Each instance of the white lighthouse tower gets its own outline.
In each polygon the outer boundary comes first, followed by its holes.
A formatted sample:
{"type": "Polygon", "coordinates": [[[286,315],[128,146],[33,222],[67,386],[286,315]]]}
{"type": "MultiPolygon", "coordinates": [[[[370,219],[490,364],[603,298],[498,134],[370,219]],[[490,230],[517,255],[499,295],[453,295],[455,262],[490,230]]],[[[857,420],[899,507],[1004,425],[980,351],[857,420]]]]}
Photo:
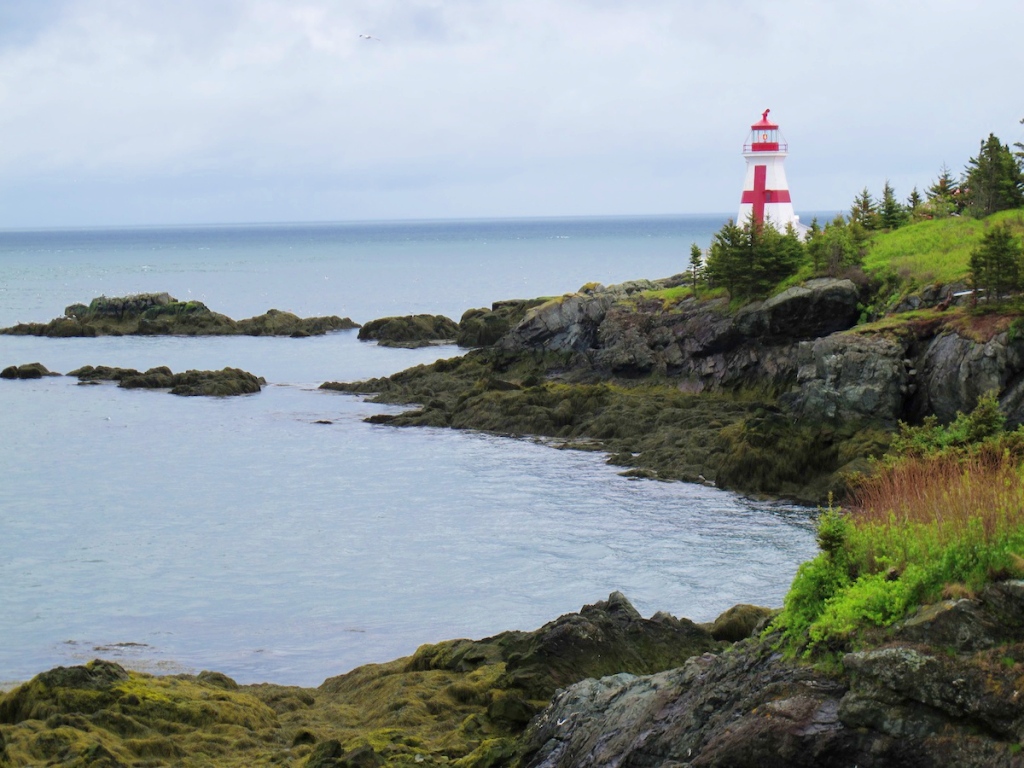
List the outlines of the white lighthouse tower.
{"type": "Polygon", "coordinates": [[[760,121],[752,125],[750,134],[743,148],[743,154],[747,161],[746,176],[737,221],[740,226],[751,220],[758,225],[767,221],[776,229],[783,233],[788,224],[792,224],[802,238],[808,229],[799,223],[799,217],[795,216],[784,168],[784,161],[788,153],[788,146],[777,125],[768,120],[769,109],[765,109],[760,121]]]}

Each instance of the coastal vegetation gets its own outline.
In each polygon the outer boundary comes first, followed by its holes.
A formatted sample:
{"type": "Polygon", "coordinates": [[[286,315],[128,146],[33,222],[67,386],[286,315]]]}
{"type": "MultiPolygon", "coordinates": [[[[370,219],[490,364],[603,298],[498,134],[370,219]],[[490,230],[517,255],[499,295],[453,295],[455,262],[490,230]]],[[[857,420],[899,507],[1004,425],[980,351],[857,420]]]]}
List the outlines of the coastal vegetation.
{"type": "Polygon", "coordinates": [[[872,471],[857,482],[844,508],[828,506],[818,522],[819,556],[801,566],[785,601],[785,608],[775,624],[790,652],[849,650],[871,630],[886,627],[907,616],[915,607],[945,598],[975,597],[988,582],[1024,576],[1024,427],[1008,432],[994,394],[987,394],[970,414],[960,414],[948,425],[939,425],[933,416],[918,426],[902,425],[887,455],[873,462],[872,471]]]}

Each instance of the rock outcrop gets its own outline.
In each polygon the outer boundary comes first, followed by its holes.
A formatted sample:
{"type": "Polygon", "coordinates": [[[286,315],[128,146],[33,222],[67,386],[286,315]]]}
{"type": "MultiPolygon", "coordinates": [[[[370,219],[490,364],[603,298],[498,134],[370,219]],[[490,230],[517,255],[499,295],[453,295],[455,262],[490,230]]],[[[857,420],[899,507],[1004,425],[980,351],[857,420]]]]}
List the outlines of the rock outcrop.
{"type": "Polygon", "coordinates": [[[364,324],[359,331],[358,338],[365,341],[374,340],[380,345],[411,348],[425,346],[435,343],[453,343],[459,333],[459,326],[452,320],[442,315],[421,314],[408,316],[380,318],[364,324]]]}
{"type": "Polygon", "coordinates": [[[60,376],[60,373],[49,371],[45,366],[38,362],[26,364],[9,366],[0,371],[0,378],[7,379],[39,379],[45,377],[56,376],[60,376]]]}
{"type": "Polygon", "coordinates": [[[640,281],[561,297],[529,310],[521,323],[496,345],[507,352],[535,351],[578,354],[578,363],[618,376],[665,375],[681,379],[691,391],[719,390],[754,384],[775,391],[785,391],[797,378],[797,343],[852,326],[857,319],[858,289],[850,280],[819,279],[788,290],[768,300],[747,305],[737,313],[730,312],[726,299],[703,301],[690,298],[667,310],[660,299],[649,294],[664,287],[660,282],[640,281]]]}
{"type": "Polygon", "coordinates": [[[101,381],[117,381],[119,387],[127,389],[167,389],[172,394],[184,396],[233,396],[259,393],[266,380],[240,369],[227,367],[218,371],[202,371],[192,370],[175,374],[166,366],[152,368],[144,372],[132,369],[102,366],[84,366],[67,374],[78,378],[80,383],[93,383],[101,381]]]}
{"type": "Polygon", "coordinates": [[[45,323],[21,323],[12,327],[0,329],[0,334],[57,337],[91,337],[107,335],[270,335],[299,337],[322,334],[330,331],[357,328],[359,324],[336,316],[300,318],[294,314],[273,309],[262,315],[238,321],[212,311],[202,302],[194,301],[180,302],[165,292],[121,297],[98,297],[88,305],[76,304],[66,307],[64,316],[45,323]]]}
{"type": "Polygon", "coordinates": [[[459,323],[456,343],[462,347],[487,347],[495,344],[524,318],[527,311],[544,303],[548,299],[536,299],[532,300],[508,300],[495,302],[490,309],[484,308],[469,309],[462,316],[459,323]]]}
{"type": "Polygon", "coordinates": [[[328,680],[315,690],[270,684],[241,685],[217,672],[159,677],[129,671],[108,660],[50,670],[0,698],[0,764],[21,765],[208,765],[239,766],[289,764],[330,768],[345,766],[457,765],[466,768],[498,768],[515,764],[519,735],[557,689],[591,675],[624,668],[638,673],[660,671],[682,663],[691,655],[722,648],[707,632],[689,622],[662,614],[644,620],[618,592],[606,600],[564,616],[533,632],[507,632],[480,641],[456,640],[421,647],[413,656],[381,664],[369,664],[328,680]]]}
{"type": "Polygon", "coordinates": [[[990,584],[978,598],[927,607],[883,636],[875,646],[843,656],[840,670],[830,675],[808,664],[782,658],[773,648],[771,636],[736,646],[725,653],[693,657],[680,668],[649,676],[618,675],[579,683],[557,694],[551,705],[532,723],[524,739],[524,764],[533,768],[591,765],[645,766],[654,765],[719,766],[723,768],[847,766],[964,768],[1024,765],[1019,745],[1024,733],[1024,700],[1018,683],[1024,670],[1024,582],[990,584]]]}
{"type": "MultiPolygon", "coordinates": [[[[595,289],[551,300],[528,311],[523,320],[495,345],[510,354],[531,352],[571,354],[574,366],[614,377],[662,376],[677,381],[688,392],[753,390],[778,396],[796,417],[809,421],[835,424],[868,423],[893,428],[898,420],[914,420],[933,413],[944,423],[973,408],[981,394],[995,390],[1011,425],[1024,424],[1024,335],[1008,330],[1009,318],[997,324],[956,311],[901,323],[896,316],[872,325],[853,327],[859,318],[859,288],[849,280],[818,279],[790,288],[769,299],[731,311],[725,299],[701,300],[690,298],[667,307],[654,291],[631,284],[595,289]]],[[[934,291],[932,299],[953,294],[934,291]]]]}

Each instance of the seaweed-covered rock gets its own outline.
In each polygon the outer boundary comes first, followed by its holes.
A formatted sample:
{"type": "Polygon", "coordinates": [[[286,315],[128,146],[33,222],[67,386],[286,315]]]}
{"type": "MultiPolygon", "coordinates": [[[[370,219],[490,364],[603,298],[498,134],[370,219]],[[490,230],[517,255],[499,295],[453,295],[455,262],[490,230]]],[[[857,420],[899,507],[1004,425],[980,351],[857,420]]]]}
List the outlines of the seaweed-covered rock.
{"type": "Polygon", "coordinates": [[[88,304],[73,304],[65,309],[65,316],[46,323],[23,323],[0,330],[1,334],[60,337],[115,335],[268,335],[300,337],[359,327],[349,319],[335,316],[300,318],[293,314],[272,309],[263,315],[239,321],[213,311],[200,301],[180,301],[165,293],[152,293],[120,297],[97,297],[88,304]]]}
{"type": "Polygon", "coordinates": [[[265,314],[237,321],[237,326],[241,333],[254,336],[268,335],[275,336],[290,336],[296,338],[320,335],[331,331],[356,329],[360,326],[347,317],[330,316],[301,318],[293,313],[270,309],[265,314]]]}
{"type": "Polygon", "coordinates": [[[566,614],[532,632],[509,632],[479,641],[455,641],[419,649],[409,663],[409,670],[440,669],[466,670],[497,661],[505,662],[507,686],[522,690],[528,699],[547,699],[557,689],[580,679],[624,672],[640,674],[673,667],[690,657],[719,647],[708,631],[685,619],[677,619],[662,613],[645,620],[621,593],[613,592],[607,600],[583,607],[579,613],[566,614]]]}
{"type": "Polygon", "coordinates": [[[133,369],[102,366],[84,366],[67,374],[79,378],[81,382],[118,381],[120,387],[128,389],[169,389],[172,394],[188,396],[233,396],[260,392],[265,380],[241,369],[228,367],[218,371],[202,371],[190,370],[176,375],[166,366],[152,368],[143,373],[133,369]]]}
{"type": "Polygon", "coordinates": [[[708,629],[713,638],[720,641],[735,642],[751,637],[759,627],[763,626],[766,621],[776,613],[774,609],[746,604],[738,604],[718,616],[708,629]]]}
{"type": "Polygon", "coordinates": [[[358,338],[365,341],[376,340],[379,344],[387,346],[421,346],[436,342],[453,342],[459,334],[459,326],[449,318],[439,315],[420,314],[407,316],[379,318],[364,324],[359,331],[358,338]]]}
{"type": "Polygon", "coordinates": [[[0,371],[0,378],[7,379],[38,379],[50,376],[60,376],[61,374],[49,371],[45,366],[38,362],[26,364],[9,366],[0,371]]]}
{"type": "Polygon", "coordinates": [[[253,753],[272,740],[280,725],[274,712],[253,695],[186,675],[159,677],[131,672],[112,662],[96,660],[83,666],[59,667],[39,675],[0,698],[0,723],[6,724],[7,756],[12,765],[56,764],[82,766],[123,766],[143,764],[194,764],[185,758],[199,759],[205,764],[252,765],[253,753]]]}

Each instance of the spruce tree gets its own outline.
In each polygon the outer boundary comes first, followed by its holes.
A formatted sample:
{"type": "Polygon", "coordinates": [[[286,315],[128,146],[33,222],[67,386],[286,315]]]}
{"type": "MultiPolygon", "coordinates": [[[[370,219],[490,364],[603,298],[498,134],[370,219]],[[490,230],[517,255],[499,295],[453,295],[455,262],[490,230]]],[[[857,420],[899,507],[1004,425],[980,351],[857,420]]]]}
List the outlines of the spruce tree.
{"type": "MultiPolygon", "coordinates": [[[[745,266],[749,260],[749,238],[744,235],[744,230],[731,219],[714,235],[706,266],[706,275],[710,283],[724,286],[733,297],[745,290],[745,266]]],[[[750,227],[749,220],[746,227],[750,227]]]]}
{"type": "Polygon", "coordinates": [[[690,255],[690,265],[694,292],[696,293],[698,282],[702,268],[703,262],[703,251],[695,241],[691,246],[690,255]]]}
{"type": "Polygon", "coordinates": [[[967,207],[969,212],[977,218],[982,218],[999,211],[1024,206],[1024,175],[1017,160],[1010,151],[1009,147],[1002,144],[994,134],[990,134],[987,140],[982,141],[978,156],[970,159],[965,170],[965,180],[967,207]]]}
{"type": "Polygon", "coordinates": [[[895,191],[887,178],[883,190],[883,196],[879,212],[879,218],[883,227],[887,229],[897,229],[905,223],[907,218],[907,211],[899,202],[896,198],[895,191]]]}
{"type": "Polygon", "coordinates": [[[992,227],[985,233],[979,246],[971,255],[969,264],[972,283],[975,289],[984,291],[986,300],[990,302],[997,301],[1010,293],[1017,293],[1022,289],[1021,275],[1023,250],[1008,222],[992,227]]]}
{"type": "Polygon", "coordinates": [[[863,234],[863,229],[857,224],[848,224],[840,213],[833,221],[828,223],[818,236],[808,240],[806,249],[816,273],[837,276],[847,269],[858,266],[862,263],[863,251],[853,229],[855,225],[863,234]]]}
{"type": "Polygon", "coordinates": [[[935,217],[943,218],[959,211],[960,187],[945,162],[940,169],[939,177],[926,191],[928,202],[928,212],[935,217]]]}
{"type": "Polygon", "coordinates": [[[770,222],[756,223],[750,220],[741,228],[731,220],[714,236],[706,266],[706,274],[709,281],[726,287],[732,298],[744,300],[766,295],[782,280],[796,272],[805,257],[804,246],[793,227],[789,225],[785,233],[780,233],[770,222]]]}
{"type": "Polygon", "coordinates": [[[916,215],[923,202],[922,198],[916,186],[915,186],[907,199],[905,206],[910,215],[912,216],[916,215]]]}
{"type": "Polygon", "coordinates": [[[850,220],[859,223],[865,230],[873,230],[878,228],[878,207],[866,186],[862,191],[855,199],[851,208],[850,215],[850,220]]]}

